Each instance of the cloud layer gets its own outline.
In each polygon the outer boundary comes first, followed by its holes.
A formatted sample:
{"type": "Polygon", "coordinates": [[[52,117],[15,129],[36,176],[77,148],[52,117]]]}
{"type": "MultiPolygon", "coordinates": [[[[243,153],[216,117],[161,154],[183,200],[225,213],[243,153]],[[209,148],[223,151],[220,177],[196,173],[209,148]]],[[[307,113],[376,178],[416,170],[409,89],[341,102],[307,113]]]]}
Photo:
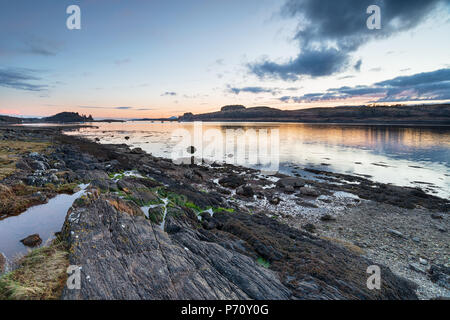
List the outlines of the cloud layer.
{"type": "Polygon", "coordinates": [[[434,10],[440,5],[444,5],[449,8],[450,0],[352,0],[288,0],[282,8],[282,12],[285,16],[298,19],[299,23],[297,32],[293,40],[298,43],[300,50],[298,56],[283,63],[266,60],[255,63],[249,65],[250,71],[261,78],[279,78],[285,80],[296,80],[300,77],[305,76],[318,77],[331,75],[352,67],[357,71],[361,66],[362,60],[355,61],[352,55],[362,45],[374,39],[386,38],[400,32],[412,29],[418,25],[434,10]],[[365,22],[369,16],[366,12],[367,8],[374,4],[381,7],[382,26],[381,30],[369,30],[365,22]]]}
{"type": "Polygon", "coordinates": [[[19,90],[34,91],[43,91],[48,89],[48,85],[36,84],[32,81],[40,81],[42,78],[35,76],[36,71],[28,69],[12,68],[6,69],[0,69],[0,86],[19,90]]]}
{"type": "Polygon", "coordinates": [[[311,102],[335,100],[348,99],[358,97],[374,98],[373,102],[395,102],[419,100],[445,100],[450,99],[450,68],[406,76],[402,76],[376,83],[370,86],[362,86],[333,88],[321,93],[312,93],[301,96],[285,96],[278,99],[283,102],[311,102]]]}
{"type": "Polygon", "coordinates": [[[278,93],[279,91],[278,89],[272,88],[265,88],[257,86],[252,86],[254,87],[244,87],[240,88],[236,87],[228,87],[229,92],[233,93],[237,95],[241,93],[241,92],[258,94],[259,93],[270,93],[274,95],[278,93]]]}

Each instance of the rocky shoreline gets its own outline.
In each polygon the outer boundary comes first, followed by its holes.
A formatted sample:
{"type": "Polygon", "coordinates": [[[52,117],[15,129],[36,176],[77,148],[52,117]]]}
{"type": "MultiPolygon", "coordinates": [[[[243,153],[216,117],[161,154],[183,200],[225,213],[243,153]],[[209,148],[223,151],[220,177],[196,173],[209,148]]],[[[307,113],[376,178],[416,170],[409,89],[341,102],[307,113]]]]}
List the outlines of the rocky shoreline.
{"type": "Polygon", "coordinates": [[[42,203],[61,192],[73,193],[79,183],[90,183],[86,195],[75,201],[66,218],[60,238],[67,246],[69,264],[82,267],[82,290],[62,289],[61,299],[405,299],[449,297],[449,201],[426,194],[422,190],[375,183],[360,177],[323,172],[314,172],[321,179],[311,179],[281,175],[265,176],[255,170],[223,164],[175,165],[170,160],[154,157],[139,149],[131,149],[126,145],[102,145],[79,138],[63,135],[60,128],[0,127],[0,141],[8,142],[13,149],[16,142],[36,143],[40,150],[2,150],[15,166],[14,170],[0,181],[0,220],[22,212],[28,207],[42,203]],[[369,265],[381,265],[382,290],[369,290],[366,285],[369,265]]]}

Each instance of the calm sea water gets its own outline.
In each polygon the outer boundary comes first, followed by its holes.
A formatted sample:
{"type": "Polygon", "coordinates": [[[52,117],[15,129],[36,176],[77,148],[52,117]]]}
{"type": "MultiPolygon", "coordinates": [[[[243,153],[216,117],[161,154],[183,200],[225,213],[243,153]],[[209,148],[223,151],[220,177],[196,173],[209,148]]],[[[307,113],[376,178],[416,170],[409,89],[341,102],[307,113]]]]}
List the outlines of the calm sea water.
{"type": "MultiPolygon", "coordinates": [[[[226,149],[226,132],[245,133],[250,137],[256,132],[257,139],[262,138],[264,132],[268,132],[269,154],[272,149],[272,144],[277,143],[276,157],[279,161],[279,171],[290,174],[295,173],[306,174],[301,168],[312,168],[347,174],[362,175],[374,181],[398,185],[419,187],[430,193],[446,198],[450,198],[450,127],[410,127],[396,126],[274,123],[248,123],[212,122],[202,123],[201,128],[195,127],[194,123],[160,122],[127,122],[123,123],[93,123],[98,128],[82,128],[66,134],[85,136],[90,139],[99,139],[101,143],[125,143],[133,147],[139,147],[156,156],[170,158],[183,140],[183,145],[195,145],[195,137],[203,139],[203,158],[219,161],[228,161],[239,156],[238,150],[245,150],[245,158],[247,162],[258,150],[258,140],[245,140],[235,139],[235,149],[226,149]],[[223,152],[210,153],[210,149],[216,149],[223,144],[223,152]],[[185,141],[186,132],[191,134],[192,140],[185,141]],[[270,136],[277,138],[271,141],[270,136]]],[[[246,164],[257,168],[261,166],[259,162],[246,164]]]]}

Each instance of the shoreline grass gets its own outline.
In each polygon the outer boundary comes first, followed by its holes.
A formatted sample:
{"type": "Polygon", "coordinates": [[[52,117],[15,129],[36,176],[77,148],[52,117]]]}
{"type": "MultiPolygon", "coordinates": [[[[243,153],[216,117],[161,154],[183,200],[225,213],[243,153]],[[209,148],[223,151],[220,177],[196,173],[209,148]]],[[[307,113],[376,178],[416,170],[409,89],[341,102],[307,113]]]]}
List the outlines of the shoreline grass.
{"type": "Polygon", "coordinates": [[[67,277],[66,271],[69,264],[68,259],[68,255],[65,243],[56,240],[49,246],[36,249],[18,260],[18,268],[0,277],[0,300],[52,300],[59,299],[67,277]]]}

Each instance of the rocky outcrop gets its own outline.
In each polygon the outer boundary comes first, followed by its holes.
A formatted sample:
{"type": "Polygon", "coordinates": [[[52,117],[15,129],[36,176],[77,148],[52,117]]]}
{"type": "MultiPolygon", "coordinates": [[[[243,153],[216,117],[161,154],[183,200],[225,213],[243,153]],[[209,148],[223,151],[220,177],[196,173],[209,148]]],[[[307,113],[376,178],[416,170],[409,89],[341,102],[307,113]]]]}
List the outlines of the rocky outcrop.
{"type": "Polygon", "coordinates": [[[226,249],[219,244],[205,241],[200,233],[174,220],[170,227],[177,237],[163,231],[142,216],[135,217],[117,210],[109,203],[108,199],[101,198],[91,200],[76,207],[68,214],[63,233],[70,246],[70,264],[80,266],[82,271],[82,281],[81,290],[64,289],[62,299],[289,299],[290,291],[280,283],[276,273],[259,266],[250,258],[235,251],[226,249]]]}
{"type": "Polygon", "coordinates": [[[218,212],[213,215],[202,214],[202,224],[191,209],[169,202],[164,231],[141,214],[132,214],[122,206],[115,205],[116,200],[94,190],[85,197],[76,202],[69,212],[65,222],[62,235],[70,247],[70,264],[81,267],[82,283],[80,290],[64,289],[62,299],[412,299],[416,298],[413,284],[394,275],[386,268],[382,267],[383,287],[381,291],[372,291],[366,288],[366,268],[374,263],[356,255],[343,248],[304,232],[283,225],[264,215],[218,212]],[[257,263],[261,259],[271,265],[269,269],[257,263]]]}

